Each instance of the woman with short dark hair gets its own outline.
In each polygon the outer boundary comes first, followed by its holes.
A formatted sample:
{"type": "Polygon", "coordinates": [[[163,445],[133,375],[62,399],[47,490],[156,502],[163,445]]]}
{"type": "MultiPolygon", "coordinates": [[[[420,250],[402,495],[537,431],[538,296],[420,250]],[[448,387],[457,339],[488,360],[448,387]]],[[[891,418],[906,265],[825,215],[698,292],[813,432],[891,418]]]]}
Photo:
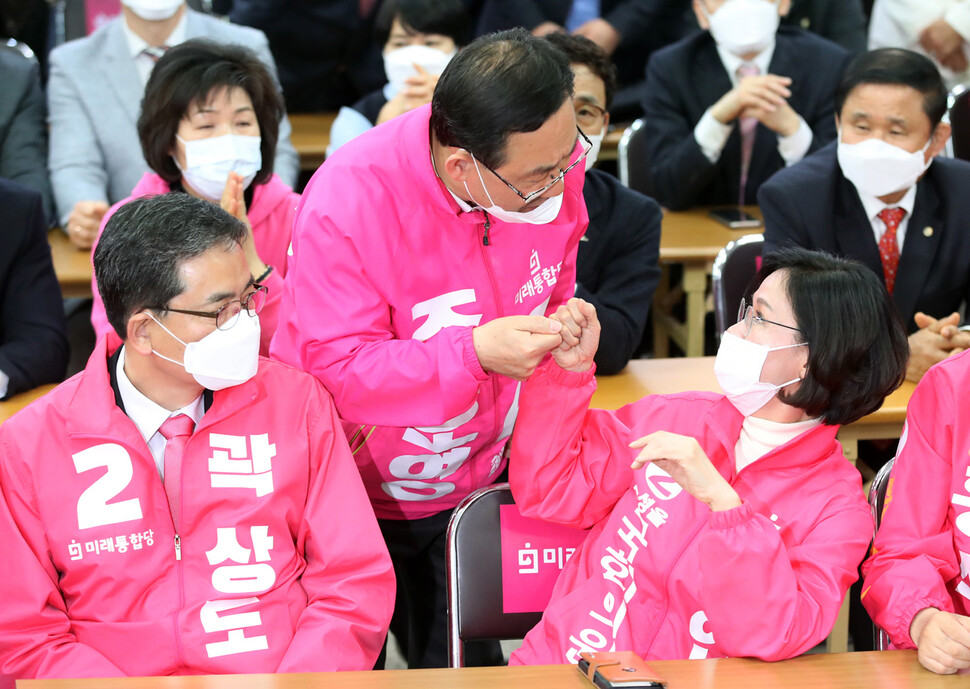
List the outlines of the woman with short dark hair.
{"type": "Polygon", "coordinates": [[[750,303],[742,302],[738,323],[725,332],[713,369],[725,394],[696,392],[648,396],[617,411],[587,410],[595,385],[593,359],[600,334],[594,308],[576,298],[558,310],[564,343],[522,388],[510,462],[510,481],[517,504],[524,515],[591,530],[560,576],[542,620],[511,659],[520,664],[575,662],[581,651],[630,650],[653,659],[747,656],[776,661],[803,653],[827,637],[871,538],[872,523],[857,471],[846,461],[836,435],[839,427],[875,410],[902,381],[908,352],[904,330],[881,282],[863,264],[796,248],[765,257],[750,303]]]}
{"type": "Polygon", "coordinates": [[[375,21],[375,39],[382,47],[384,68],[388,83],[362,98],[350,107],[342,107],[331,128],[328,155],[371,128],[429,102],[439,77],[450,60],[470,40],[470,23],[467,11],[461,0],[384,0],[375,21]]]}
{"type": "MultiPolygon", "coordinates": [[[[254,280],[268,288],[267,302],[261,313],[261,353],[265,355],[276,326],[276,315],[286,269],[291,231],[299,196],[272,172],[279,127],[284,112],[282,99],[272,75],[251,51],[239,45],[224,45],[196,38],[169,49],[154,68],[146,86],[138,128],[144,156],[153,171],[145,174],[128,198],[118,203],[103,217],[101,231],[116,209],[136,197],[179,191],[220,205],[251,228],[243,248],[254,280]]],[[[94,280],[92,322],[99,337],[111,330],[94,280]]]]}

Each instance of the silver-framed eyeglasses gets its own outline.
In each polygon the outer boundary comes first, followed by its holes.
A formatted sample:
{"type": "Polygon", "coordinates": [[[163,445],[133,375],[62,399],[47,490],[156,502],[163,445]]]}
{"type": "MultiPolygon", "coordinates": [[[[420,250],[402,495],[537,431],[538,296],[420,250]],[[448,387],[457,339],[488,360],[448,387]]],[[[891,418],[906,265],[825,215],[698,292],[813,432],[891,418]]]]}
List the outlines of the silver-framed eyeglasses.
{"type": "Polygon", "coordinates": [[[181,309],[164,306],[156,307],[147,307],[153,310],[179,313],[194,316],[214,319],[216,323],[216,328],[220,330],[230,330],[236,323],[239,315],[244,308],[251,317],[259,314],[266,302],[268,287],[254,283],[251,286],[252,290],[239,299],[228,302],[217,310],[212,312],[181,309]]]}
{"type": "MultiPolygon", "coordinates": [[[[514,186],[494,170],[483,163],[480,164],[487,169],[519,196],[524,203],[528,203],[546,192],[564,178],[566,174],[579,164],[584,162],[592,147],[592,143],[577,125],[577,131],[579,136],[583,143],[583,151],[576,161],[569,165],[564,169],[560,168],[560,174],[548,184],[540,189],[528,194],[523,194],[514,186]]],[[[474,160],[474,155],[469,152],[474,160]]]]}
{"type": "Polygon", "coordinates": [[[742,298],[739,308],[737,322],[745,325],[745,337],[750,333],[752,325],[756,322],[760,325],[769,324],[795,331],[799,333],[804,334],[799,328],[766,319],[756,313],[753,305],[749,304],[742,298]]]}

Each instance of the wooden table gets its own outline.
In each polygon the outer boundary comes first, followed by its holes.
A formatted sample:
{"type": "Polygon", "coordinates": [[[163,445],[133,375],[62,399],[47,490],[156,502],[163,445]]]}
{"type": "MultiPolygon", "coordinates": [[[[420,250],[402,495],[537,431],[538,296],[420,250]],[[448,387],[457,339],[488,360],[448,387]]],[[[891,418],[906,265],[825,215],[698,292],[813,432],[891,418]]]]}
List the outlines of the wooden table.
{"type": "Polygon", "coordinates": [[[48,235],[55,272],[64,298],[83,297],[88,298],[92,296],[91,282],[93,270],[89,251],[77,249],[59,228],[54,228],[49,231],[48,235]]]}
{"type": "MultiPolygon", "coordinates": [[[[665,358],[669,352],[669,339],[673,339],[689,357],[703,356],[707,280],[718,252],[729,242],[747,234],[760,233],[762,228],[731,229],[709,216],[710,208],[697,208],[685,211],[664,211],[660,247],[661,279],[654,297],[654,355],[665,358]],[[683,282],[686,303],[685,319],[682,323],[659,307],[668,295],[670,287],[669,268],[671,264],[682,264],[684,269],[683,282]]],[[[746,211],[761,219],[760,210],[755,206],[746,206],[746,211]]]]}
{"type": "MultiPolygon", "coordinates": [[[[668,394],[694,390],[699,391],[721,392],[713,370],[715,357],[631,360],[623,371],[615,376],[597,376],[597,389],[591,401],[592,408],[615,409],[649,394],[668,394]]],[[[898,438],[902,430],[908,402],[915,388],[915,383],[906,380],[901,387],[888,396],[879,410],[851,424],[841,427],[837,436],[847,459],[854,464],[858,458],[858,442],[864,439],[898,438]]],[[[848,642],[848,607],[846,599],[826,644],[828,651],[845,652],[848,642]]]]}
{"type": "Polygon", "coordinates": [[[337,115],[336,111],[322,113],[289,113],[288,117],[292,126],[291,142],[299,154],[300,158],[300,168],[304,171],[314,171],[324,162],[330,139],[330,129],[337,115]]]}
{"type": "Polygon", "coordinates": [[[53,384],[48,384],[19,394],[0,402],[0,423],[4,422],[29,404],[54,389],[57,386],[53,384]]]}
{"type": "MultiPolygon", "coordinates": [[[[776,663],[745,659],[655,661],[648,664],[665,680],[668,689],[934,689],[967,688],[967,675],[938,676],[919,666],[915,651],[884,651],[880,652],[808,655],[776,663]]],[[[20,689],[394,689],[592,689],[592,685],[580,675],[575,667],[567,665],[506,667],[268,675],[243,675],[54,680],[18,680],[16,686],[20,689]]]]}
{"type": "MultiPolygon", "coordinates": [[[[631,360],[625,369],[615,376],[597,376],[597,389],[591,401],[592,408],[615,409],[649,394],[668,394],[695,390],[702,391],[721,392],[713,370],[715,357],[680,358],[631,360]]],[[[858,441],[865,439],[894,439],[900,436],[908,403],[916,384],[906,380],[901,387],[888,396],[880,409],[854,423],[841,427],[838,436],[847,458],[854,463],[858,457],[858,441]]]]}

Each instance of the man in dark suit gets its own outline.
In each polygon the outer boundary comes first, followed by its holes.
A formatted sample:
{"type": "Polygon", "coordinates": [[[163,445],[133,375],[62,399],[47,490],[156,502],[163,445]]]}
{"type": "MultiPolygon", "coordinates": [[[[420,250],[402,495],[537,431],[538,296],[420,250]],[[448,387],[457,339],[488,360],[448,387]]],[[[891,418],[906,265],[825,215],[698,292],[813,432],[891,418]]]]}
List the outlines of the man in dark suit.
{"type": "Polygon", "coordinates": [[[0,273],[0,399],[40,385],[60,381],[64,374],[68,358],[68,351],[62,297],[54,271],[46,231],[47,225],[40,194],[19,184],[0,178],[0,273]]]}
{"type": "Polygon", "coordinates": [[[645,135],[652,174],[652,191],[660,204],[676,210],[701,205],[754,203],[758,187],[774,173],[834,139],[833,96],[849,54],[843,48],[807,32],[777,25],[790,6],[790,0],[694,0],[694,9],[703,31],[653,54],[648,64],[644,94],[645,135]]]}
{"type": "Polygon", "coordinates": [[[15,49],[0,45],[0,80],[4,84],[0,91],[0,177],[16,181],[41,193],[47,219],[53,221],[54,213],[52,192],[47,170],[47,143],[46,104],[41,86],[40,68],[36,59],[27,57],[15,49]]]}
{"type": "Polygon", "coordinates": [[[625,187],[614,176],[592,168],[609,123],[609,110],[616,87],[615,69],[605,52],[591,41],[582,37],[556,33],[546,38],[568,56],[574,75],[574,102],[577,124],[594,145],[586,160],[587,166],[583,194],[589,217],[589,226],[578,246],[576,295],[594,305],[602,328],[601,345],[594,356],[598,374],[616,374],[624,368],[640,342],[652,299],[660,276],[659,253],[662,213],[658,204],[652,199],[625,187]]]}
{"type": "Polygon", "coordinates": [[[539,36],[564,31],[588,38],[601,47],[616,64],[620,88],[611,107],[615,118],[632,120],[640,115],[639,90],[642,85],[644,65],[652,52],[686,35],[692,28],[689,18],[688,0],[602,0],[598,3],[580,0],[486,0],[483,4],[477,27],[478,35],[520,26],[539,36]]]}
{"type": "Polygon", "coordinates": [[[970,293],[970,232],[966,232],[970,211],[970,163],[938,157],[949,137],[950,125],[940,121],[946,109],[946,91],[938,70],[928,58],[902,49],[885,49],[859,55],[848,67],[836,99],[841,139],[776,176],[763,186],[758,198],[765,220],[765,253],[787,244],[822,250],[862,261],[884,280],[910,333],[911,354],[906,377],[917,382],[931,365],[970,345],[968,333],[958,330],[958,310],[970,293]]]}
{"type": "Polygon", "coordinates": [[[782,20],[782,25],[797,27],[815,33],[840,45],[854,55],[866,51],[866,34],[867,22],[862,3],[858,0],[792,0],[791,10],[782,20]]]}

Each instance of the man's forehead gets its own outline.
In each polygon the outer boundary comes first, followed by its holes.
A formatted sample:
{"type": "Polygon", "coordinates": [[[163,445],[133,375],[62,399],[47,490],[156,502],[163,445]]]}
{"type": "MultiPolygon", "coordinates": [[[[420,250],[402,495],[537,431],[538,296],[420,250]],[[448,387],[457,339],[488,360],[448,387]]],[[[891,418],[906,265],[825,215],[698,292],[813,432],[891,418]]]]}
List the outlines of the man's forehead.
{"type": "Polygon", "coordinates": [[[568,159],[573,152],[578,135],[574,121],[567,130],[553,134],[539,131],[528,133],[512,134],[507,145],[508,154],[504,167],[517,173],[526,174],[547,169],[554,169],[561,165],[563,160],[568,159]]]}
{"type": "Polygon", "coordinates": [[[869,117],[914,119],[920,116],[929,119],[923,108],[924,104],[924,95],[914,88],[901,84],[860,84],[849,92],[843,106],[842,116],[851,116],[863,114],[869,117]]]}

